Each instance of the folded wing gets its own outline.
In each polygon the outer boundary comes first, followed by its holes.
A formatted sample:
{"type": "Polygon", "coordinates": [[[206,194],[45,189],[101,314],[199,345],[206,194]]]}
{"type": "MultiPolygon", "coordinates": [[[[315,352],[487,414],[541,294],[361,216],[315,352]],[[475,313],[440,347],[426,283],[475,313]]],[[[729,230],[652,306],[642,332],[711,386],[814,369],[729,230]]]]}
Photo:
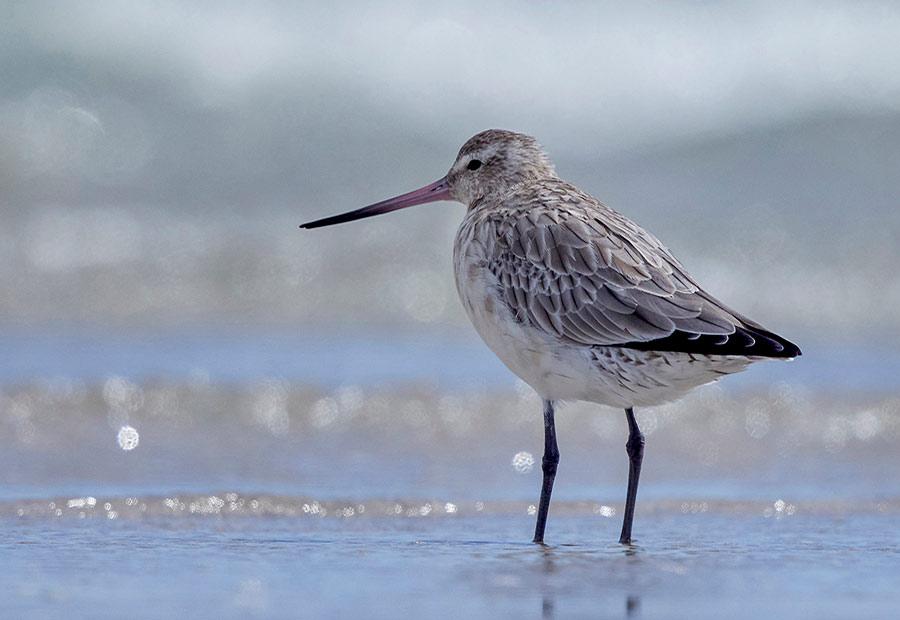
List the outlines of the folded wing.
{"type": "Polygon", "coordinates": [[[704,354],[791,357],[801,354],[796,346],[736,313],[702,290],[661,243],[634,223],[574,189],[561,188],[549,196],[558,205],[562,196],[565,207],[548,208],[539,202],[529,208],[501,210],[491,217],[494,237],[487,263],[510,309],[519,320],[573,343],[704,354]]]}

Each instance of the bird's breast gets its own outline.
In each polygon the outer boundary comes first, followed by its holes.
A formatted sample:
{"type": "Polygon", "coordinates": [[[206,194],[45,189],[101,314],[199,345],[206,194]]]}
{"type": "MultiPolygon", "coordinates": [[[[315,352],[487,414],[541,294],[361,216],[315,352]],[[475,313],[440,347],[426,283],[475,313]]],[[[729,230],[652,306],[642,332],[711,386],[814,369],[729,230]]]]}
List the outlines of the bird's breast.
{"type": "Polygon", "coordinates": [[[497,279],[488,267],[488,258],[492,250],[492,238],[467,220],[460,229],[454,247],[454,269],[457,289],[465,311],[476,330],[487,345],[512,372],[535,389],[544,398],[562,398],[564,393],[574,390],[586,380],[590,364],[589,355],[584,347],[575,347],[552,337],[515,317],[504,299],[497,279]]]}

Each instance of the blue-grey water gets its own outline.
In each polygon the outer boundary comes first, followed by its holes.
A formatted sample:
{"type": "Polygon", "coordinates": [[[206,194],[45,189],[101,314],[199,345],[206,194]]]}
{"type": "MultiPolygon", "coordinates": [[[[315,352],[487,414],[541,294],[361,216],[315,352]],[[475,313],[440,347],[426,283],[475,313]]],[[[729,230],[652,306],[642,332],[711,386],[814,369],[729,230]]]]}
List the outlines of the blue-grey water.
{"type": "Polygon", "coordinates": [[[808,346],[805,356],[789,364],[767,364],[698,391],[679,403],[637,412],[648,442],[636,521],[637,546],[628,550],[616,544],[627,472],[624,417],[616,410],[570,403],[558,415],[562,456],[545,549],[529,544],[540,481],[540,403],[474,340],[433,335],[383,337],[332,333],[91,330],[70,327],[46,332],[7,330],[1,340],[6,355],[0,362],[0,466],[5,474],[0,496],[1,611],[7,616],[158,617],[167,613],[200,617],[395,617],[408,614],[543,617],[824,617],[893,617],[900,600],[900,452],[900,401],[895,382],[896,355],[887,348],[873,358],[863,349],[808,346]]]}
{"type": "Polygon", "coordinates": [[[432,518],[230,517],[149,518],[136,521],[33,519],[4,522],[2,531],[4,610],[9,617],[37,617],[36,609],[98,618],[182,616],[209,618],[276,617],[361,617],[392,618],[414,614],[442,617],[603,618],[704,618],[737,617],[894,618],[899,603],[897,514],[874,513],[797,515],[779,520],[750,512],[733,514],[661,514],[643,518],[644,539],[629,551],[608,542],[615,534],[613,523],[583,515],[554,518],[553,533],[559,542],[543,549],[523,541],[531,519],[513,514],[432,518]]]}

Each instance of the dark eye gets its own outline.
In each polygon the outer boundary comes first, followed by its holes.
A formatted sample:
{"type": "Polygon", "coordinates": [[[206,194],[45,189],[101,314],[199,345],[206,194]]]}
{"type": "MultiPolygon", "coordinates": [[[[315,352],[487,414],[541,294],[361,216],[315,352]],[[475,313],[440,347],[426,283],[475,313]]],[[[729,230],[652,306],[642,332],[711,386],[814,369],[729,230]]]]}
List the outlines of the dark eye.
{"type": "Polygon", "coordinates": [[[472,170],[473,171],[478,169],[481,167],[482,163],[480,160],[474,159],[469,162],[467,166],[468,170],[472,170]]]}

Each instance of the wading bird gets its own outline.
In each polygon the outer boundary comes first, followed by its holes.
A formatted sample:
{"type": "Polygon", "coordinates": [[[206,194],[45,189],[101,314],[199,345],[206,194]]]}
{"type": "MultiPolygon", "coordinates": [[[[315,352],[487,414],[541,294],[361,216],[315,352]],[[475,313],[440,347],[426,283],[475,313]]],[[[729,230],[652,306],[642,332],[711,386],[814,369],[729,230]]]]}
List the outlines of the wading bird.
{"type": "Polygon", "coordinates": [[[634,407],[650,406],[673,400],[695,387],[742,370],[757,360],[800,356],[800,348],[723,304],[704,290],[656,237],[557,175],[551,161],[533,137],[504,130],[486,130],[465,142],[446,176],[417,190],[353,211],[303,224],[301,228],[316,228],[360,219],[430,202],[451,200],[468,207],[455,239],[453,259],[457,289],[468,316],[483,340],[514,374],[531,386],[543,400],[544,435],[543,478],[533,542],[542,543],[559,458],[553,408],[557,401],[582,400],[624,409],[629,431],[626,447],[630,465],[620,544],[631,544],[633,515],[645,441],[635,420],[634,407]]]}

